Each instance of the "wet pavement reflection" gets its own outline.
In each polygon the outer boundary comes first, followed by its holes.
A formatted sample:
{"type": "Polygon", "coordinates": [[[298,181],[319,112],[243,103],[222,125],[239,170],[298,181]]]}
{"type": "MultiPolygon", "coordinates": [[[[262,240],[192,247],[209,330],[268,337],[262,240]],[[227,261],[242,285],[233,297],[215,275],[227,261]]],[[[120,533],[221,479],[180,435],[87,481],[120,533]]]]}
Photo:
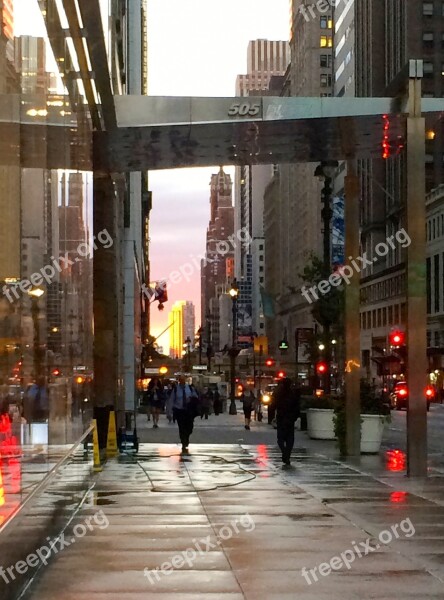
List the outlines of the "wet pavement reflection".
{"type": "Polygon", "coordinates": [[[322,599],[355,600],[359,598],[386,600],[409,599],[442,600],[444,587],[444,507],[431,497],[444,491],[444,478],[434,477],[432,482],[406,482],[402,471],[386,469],[391,458],[383,456],[378,470],[374,461],[371,473],[357,466],[300,448],[295,449],[293,468],[282,468],[275,446],[219,445],[192,445],[190,456],[181,456],[175,444],[142,444],[138,455],[124,455],[107,463],[102,473],[97,476],[71,526],[70,533],[103,510],[109,526],[91,529],[55,557],[49,566],[42,570],[29,595],[33,600],[58,600],[62,597],[68,600],[139,600],[157,597],[161,600],[233,600],[322,599]],[[363,548],[370,543],[374,549],[360,556],[355,552],[353,564],[321,574],[318,567],[354,548],[363,548]],[[308,583],[303,574],[303,568],[314,570],[317,578],[308,583]],[[192,549],[195,555],[187,562],[178,558],[192,549]]]}

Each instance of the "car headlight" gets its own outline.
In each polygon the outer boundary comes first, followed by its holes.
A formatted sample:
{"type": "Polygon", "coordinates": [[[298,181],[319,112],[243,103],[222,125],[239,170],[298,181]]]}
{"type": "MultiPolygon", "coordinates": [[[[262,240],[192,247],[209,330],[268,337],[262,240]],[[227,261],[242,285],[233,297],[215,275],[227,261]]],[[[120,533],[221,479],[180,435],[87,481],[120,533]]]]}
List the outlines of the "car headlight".
{"type": "Polygon", "coordinates": [[[268,404],[270,402],[271,398],[269,394],[264,394],[262,398],[262,400],[264,404],[268,404]]]}

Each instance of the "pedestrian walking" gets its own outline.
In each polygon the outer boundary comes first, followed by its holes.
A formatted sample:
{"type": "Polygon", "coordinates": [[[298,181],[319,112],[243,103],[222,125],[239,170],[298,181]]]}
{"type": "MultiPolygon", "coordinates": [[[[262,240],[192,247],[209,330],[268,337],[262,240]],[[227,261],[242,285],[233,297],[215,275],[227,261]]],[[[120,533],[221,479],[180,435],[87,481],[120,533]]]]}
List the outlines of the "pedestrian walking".
{"type": "Polygon", "coordinates": [[[214,409],[214,413],[217,417],[222,411],[222,401],[220,397],[220,393],[219,393],[218,389],[215,389],[214,394],[214,403],[213,401],[214,409]]]}
{"type": "Polygon", "coordinates": [[[274,399],[276,411],[277,438],[277,442],[282,454],[282,462],[289,467],[291,454],[294,444],[294,434],[295,422],[300,415],[300,390],[292,385],[291,379],[285,377],[278,385],[274,394],[274,399]]]}
{"type": "Polygon", "coordinates": [[[153,419],[153,428],[157,429],[161,412],[164,410],[165,399],[165,395],[162,383],[159,378],[155,377],[150,382],[148,388],[149,404],[151,412],[153,419]]]}
{"type": "Polygon", "coordinates": [[[207,420],[209,415],[211,399],[210,395],[210,391],[208,388],[204,388],[204,390],[200,400],[200,415],[201,421],[204,417],[206,421],[207,420]]]}
{"type": "Polygon", "coordinates": [[[168,382],[167,386],[164,387],[165,394],[166,398],[166,404],[165,408],[167,419],[170,424],[173,422],[175,423],[175,420],[173,412],[173,395],[172,393],[175,387],[175,383],[168,382]]]}
{"type": "Polygon", "coordinates": [[[173,404],[173,410],[174,416],[178,424],[179,435],[182,446],[182,453],[187,454],[191,434],[193,433],[194,419],[198,413],[198,407],[199,399],[197,390],[191,385],[186,383],[185,376],[180,375],[178,385],[172,390],[173,404]]]}
{"type": "Polygon", "coordinates": [[[247,397],[243,391],[240,398],[242,403],[244,415],[245,425],[244,425],[246,430],[250,430],[251,414],[254,408],[255,402],[255,398],[254,394],[251,390],[249,394],[247,397]]]}

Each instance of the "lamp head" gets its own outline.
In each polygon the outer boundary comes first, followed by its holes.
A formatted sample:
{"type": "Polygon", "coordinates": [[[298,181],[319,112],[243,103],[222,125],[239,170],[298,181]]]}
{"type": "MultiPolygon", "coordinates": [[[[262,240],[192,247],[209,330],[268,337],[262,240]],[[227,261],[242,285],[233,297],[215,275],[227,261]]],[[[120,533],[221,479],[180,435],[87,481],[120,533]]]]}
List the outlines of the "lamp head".
{"type": "Polygon", "coordinates": [[[33,288],[28,291],[28,295],[34,298],[39,298],[44,295],[45,291],[43,289],[36,287],[34,288],[33,288]]]}

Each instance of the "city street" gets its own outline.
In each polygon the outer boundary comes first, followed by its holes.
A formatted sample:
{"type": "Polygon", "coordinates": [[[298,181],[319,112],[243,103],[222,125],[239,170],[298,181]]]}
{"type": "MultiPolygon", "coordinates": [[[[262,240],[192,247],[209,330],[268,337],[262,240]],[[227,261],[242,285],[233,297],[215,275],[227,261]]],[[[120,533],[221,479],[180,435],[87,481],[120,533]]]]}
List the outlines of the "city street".
{"type": "MultiPolygon", "coordinates": [[[[225,413],[218,416],[210,415],[208,420],[196,418],[194,430],[191,440],[191,444],[260,444],[276,446],[276,430],[268,425],[266,411],[262,422],[252,421],[250,432],[244,429],[243,413],[238,402],[238,412],[235,416],[225,413]]],[[[428,431],[428,450],[431,463],[435,468],[444,469],[444,441],[442,433],[444,429],[444,405],[432,402],[430,411],[427,415],[428,431]]],[[[139,415],[137,423],[138,427],[138,434],[142,443],[179,443],[177,425],[168,422],[163,414],[159,424],[159,429],[153,429],[152,421],[148,422],[145,415],[139,415]]],[[[388,450],[395,450],[406,451],[406,411],[399,411],[391,410],[391,421],[386,428],[382,445],[381,455],[388,450]]],[[[310,440],[306,432],[295,430],[295,447],[302,448],[315,449],[330,456],[337,455],[336,442],[310,440]]]]}

